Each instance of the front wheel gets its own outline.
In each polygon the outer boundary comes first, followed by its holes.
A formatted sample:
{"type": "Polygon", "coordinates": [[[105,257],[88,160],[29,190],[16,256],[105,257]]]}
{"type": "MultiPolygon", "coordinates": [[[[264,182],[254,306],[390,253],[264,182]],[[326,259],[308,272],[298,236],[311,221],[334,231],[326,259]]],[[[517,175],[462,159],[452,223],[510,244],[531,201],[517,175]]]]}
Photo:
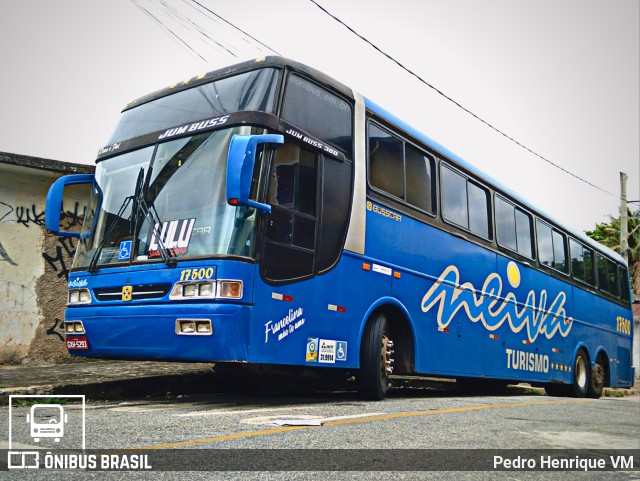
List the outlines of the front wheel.
{"type": "Polygon", "coordinates": [[[371,400],[381,400],[385,398],[389,385],[389,378],[393,369],[393,343],[388,336],[388,324],[384,314],[380,313],[371,319],[365,328],[362,341],[360,357],[360,369],[358,377],[358,391],[363,398],[371,400]]]}
{"type": "Polygon", "coordinates": [[[571,388],[573,397],[581,398],[586,397],[589,389],[589,384],[591,377],[591,375],[588,358],[584,350],[579,350],[576,356],[573,369],[573,382],[571,388]]]}

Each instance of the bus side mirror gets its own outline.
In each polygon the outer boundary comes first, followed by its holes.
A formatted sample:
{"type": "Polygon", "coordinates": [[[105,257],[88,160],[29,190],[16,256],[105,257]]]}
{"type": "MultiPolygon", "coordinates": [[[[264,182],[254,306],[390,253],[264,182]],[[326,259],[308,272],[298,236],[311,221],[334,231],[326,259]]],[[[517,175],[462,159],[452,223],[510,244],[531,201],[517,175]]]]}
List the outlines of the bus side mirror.
{"type": "Polygon", "coordinates": [[[255,157],[258,144],[273,144],[277,146],[284,144],[284,136],[277,134],[265,134],[263,135],[234,135],[231,140],[228,154],[226,188],[227,188],[227,201],[229,205],[237,206],[239,205],[253,207],[267,213],[271,213],[271,205],[260,203],[249,199],[255,161],[255,157]]]}
{"type": "Polygon", "coordinates": [[[60,214],[62,210],[64,193],[65,187],[74,185],[89,184],[93,185],[94,181],[94,174],[78,174],[64,176],[56,180],[50,187],[47,195],[45,207],[45,227],[55,235],[66,237],[74,237],[78,238],[81,236],[80,232],[73,232],[65,231],[60,228],[60,214]]]}

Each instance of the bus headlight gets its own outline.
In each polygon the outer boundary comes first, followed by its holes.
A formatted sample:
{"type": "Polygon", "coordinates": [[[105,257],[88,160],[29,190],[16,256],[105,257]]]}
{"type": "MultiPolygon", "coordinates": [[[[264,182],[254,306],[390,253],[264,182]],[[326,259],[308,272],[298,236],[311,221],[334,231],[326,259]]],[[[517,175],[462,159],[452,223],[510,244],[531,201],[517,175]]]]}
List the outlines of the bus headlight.
{"type": "Polygon", "coordinates": [[[183,287],[182,291],[182,295],[185,297],[195,297],[198,293],[198,285],[196,284],[185,284],[183,287]]]}
{"type": "Polygon", "coordinates": [[[81,304],[87,304],[91,303],[91,295],[89,289],[84,288],[82,289],[70,289],[68,292],[68,304],[72,305],[81,304]]]}
{"type": "Polygon", "coordinates": [[[204,281],[206,282],[176,283],[173,288],[170,295],[170,299],[174,300],[187,299],[194,299],[215,298],[215,283],[212,281],[204,281]]]}
{"type": "Polygon", "coordinates": [[[198,285],[198,296],[203,297],[213,297],[214,295],[214,284],[210,282],[206,283],[202,283],[198,285]]]}

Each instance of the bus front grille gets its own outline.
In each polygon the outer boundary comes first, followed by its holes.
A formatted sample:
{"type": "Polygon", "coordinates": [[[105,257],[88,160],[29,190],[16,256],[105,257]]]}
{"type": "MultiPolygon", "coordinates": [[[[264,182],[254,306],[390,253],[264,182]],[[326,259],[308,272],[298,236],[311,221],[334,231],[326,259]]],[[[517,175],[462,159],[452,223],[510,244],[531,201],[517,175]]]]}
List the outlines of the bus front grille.
{"type": "MultiPolygon", "coordinates": [[[[165,284],[148,284],[131,286],[131,299],[136,300],[157,299],[166,296],[171,288],[171,284],[167,283],[165,284]]],[[[122,300],[124,286],[120,286],[118,287],[94,288],[93,291],[97,300],[102,302],[107,301],[117,301],[122,300]]]]}

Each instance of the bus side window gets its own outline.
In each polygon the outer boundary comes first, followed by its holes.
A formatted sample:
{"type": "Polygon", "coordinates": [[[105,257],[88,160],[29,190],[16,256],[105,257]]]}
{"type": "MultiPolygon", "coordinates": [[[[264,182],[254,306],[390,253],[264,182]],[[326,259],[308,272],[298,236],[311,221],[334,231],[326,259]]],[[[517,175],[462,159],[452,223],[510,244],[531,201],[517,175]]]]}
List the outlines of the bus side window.
{"type": "Polygon", "coordinates": [[[574,278],[582,281],[591,285],[595,285],[595,278],[593,266],[593,252],[572,238],[570,238],[569,242],[571,261],[571,271],[574,278]]]}
{"type": "Polygon", "coordinates": [[[565,235],[554,229],[544,222],[538,219],[536,223],[539,262],[543,265],[550,267],[566,274],[568,265],[567,260],[566,239],[565,235]]]}
{"type": "Polygon", "coordinates": [[[404,175],[403,142],[392,135],[382,130],[376,126],[369,124],[369,144],[370,178],[371,185],[400,199],[404,198],[404,175]]]}
{"type": "Polygon", "coordinates": [[[465,229],[476,235],[486,239],[490,239],[489,208],[489,199],[487,190],[475,184],[462,175],[452,170],[443,163],[441,167],[442,213],[444,219],[465,229]]]}
{"type": "Polygon", "coordinates": [[[511,203],[496,195],[495,200],[495,216],[497,243],[529,258],[533,258],[532,245],[532,235],[531,218],[528,214],[516,207],[511,203]]]}
{"type": "Polygon", "coordinates": [[[621,300],[627,303],[630,301],[629,283],[628,279],[627,270],[621,266],[618,266],[618,275],[620,286],[621,300]]]}
{"type": "Polygon", "coordinates": [[[616,264],[603,256],[597,253],[598,285],[601,290],[610,294],[618,298],[620,293],[619,280],[619,273],[616,264]]]}

